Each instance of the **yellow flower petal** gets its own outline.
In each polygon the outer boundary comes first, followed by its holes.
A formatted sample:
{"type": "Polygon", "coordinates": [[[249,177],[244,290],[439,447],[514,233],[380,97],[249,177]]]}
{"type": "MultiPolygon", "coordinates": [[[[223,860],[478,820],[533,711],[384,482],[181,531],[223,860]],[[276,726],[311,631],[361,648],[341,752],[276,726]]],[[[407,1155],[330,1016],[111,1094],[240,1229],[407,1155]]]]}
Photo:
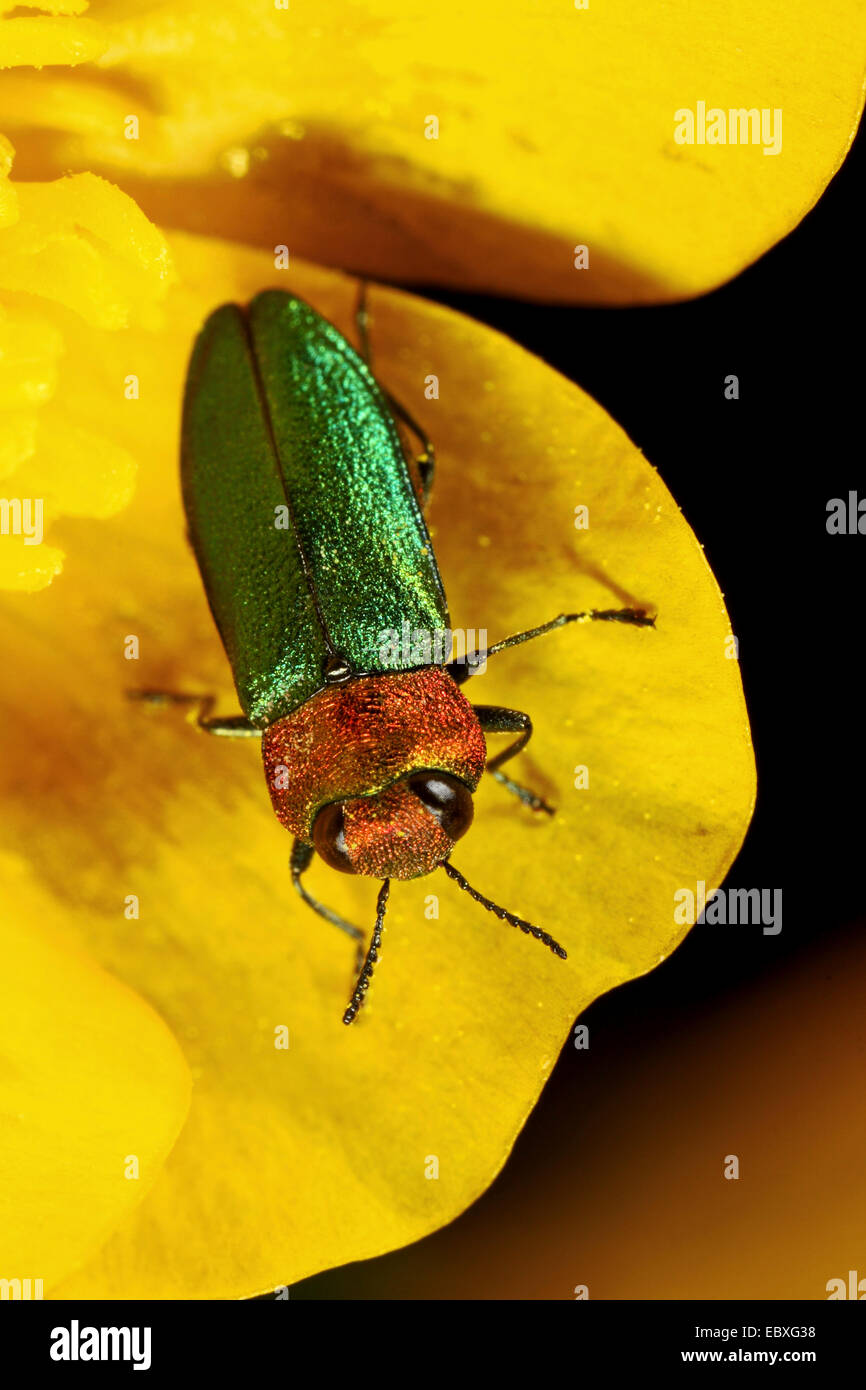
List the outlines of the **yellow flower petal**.
{"type": "MultiPolygon", "coordinates": [[[[136,470],[132,454],[104,432],[101,408],[87,410],[88,392],[80,392],[66,349],[80,329],[75,314],[101,329],[110,331],[152,316],[173,275],[164,239],[127,195],[101,178],[86,173],[47,184],[15,185],[14,219],[0,230],[0,479],[6,500],[40,506],[45,534],[63,516],[109,517],[126,504],[132,493],[136,470]]],[[[55,545],[32,544],[10,529],[0,536],[0,587],[31,591],[45,587],[62,567],[64,551],[55,545]]],[[[77,369],[135,411],[138,401],[126,399],[129,382],[137,376],[135,360],[118,360],[104,333],[98,351],[77,369]]]]}
{"type": "Polygon", "coordinates": [[[432,282],[530,297],[600,303],[657,302],[704,292],[733,276],[790,231],[813,205],[845,156],[862,111],[866,12],[859,0],[825,0],[818,37],[812,0],[756,4],[748,0],[669,0],[663,7],[613,0],[579,9],[567,0],[443,0],[433,5],[394,0],[325,0],[283,9],[254,0],[128,6],[124,0],[106,0],[94,8],[112,43],[100,63],[52,78],[22,71],[11,75],[0,96],[0,128],[28,130],[27,178],[44,178],[72,168],[96,168],[118,179],[158,223],[266,244],[281,242],[297,253],[392,280],[432,282]],[[677,144],[677,111],[709,109],[781,112],[781,150],[768,156],[763,145],[677,144]],[[575,247],[588,247],[589,269],[574,269],[575,247]]]}
{"type": "MultiPolygon", "coordinates": [[[[59,16],[82,15],[88,8],[89,0],[39,0],[39,2],[26,7],[34,9],[48,15],[59,16]]],[[[0,0],[0,14],[6,14],[10,11],[19,8],[18,0],[0,0]]]]}
{"type": "Polygon", "coordinates": [[[0,234],[0,290],[46,295],[102,327],[123,327],[137,312],[142,299],[150,300],[154,282],[169,281],[172,272],[163,238],[129,197],[105,180],[87,172],[48,184],[24,183],[16,185],[21,220],[0,234]]]}
{"type": "MultiPolygon", "coordinates": [[[[455,1218],[496,1176],[579,1011],[599,993],[656,965],[686,932],[673,918],[676,889],[720,881],[738,848],[752,809],[754,772],[737,662],[725,658],[726,611],[698,544],[658,476],[599,406],[549,368],[488,328],[404,294],[373,288],[370,299],[376,371],[432,433],[440,457],[430,520],[456,626],[488,629],[490,641],[573,608],[639,602],[659,608],[658,630],[577,627],[499,656],[469,689],[477,702],[510,704],[533,714],[536,738],[513,772],[556,801],[558,816],[541,822],[493,783],[480,789],[475,824],[454,859],[473,884],[562,939],[570,955],[565,963],[477,907],[442,875],[393,887],[383,952],[369,1004],[352,1030],[341,1025],[353,966],[351,944],[297,901],[286,871],[290,842],[272,815],[256,746],[203,738],[177,713],[129,704],[122,690],[141,685],[216,692],[226,713],[236,708],[227,668],[184,534],[176,477],[181,390],[192,336],[210,308],[275,283],[292,286],[350,333],[356,286],[339,275],[306,267],[275,275],[270,257],[182,236],[171,241],[181,270],[160,330],[130,328],[114,336],[86,324],[67,346],[79,408],[144,465],[134,504],[107,528],[81,523],[75,578],[26,606],[8,599],[0,613],[0,639],[27,673],[28,710],[42,731],[36,763],[17,729],[5,757],[29,790],[5,818],[8,844],[31,858],[43,882],[63,882],[60,921],[70,904],[87,903],[88,918],[70,926],[104,964],[153,1002],[181,1042],[197,1082],[188,1121],[155,1190],[98,1256],[57,1291],[75,1297],[209,1297],[246,1295],[409,1242],[455,1218]],[[142,401],[126,403],[91,371],[105,347],[140,370],[142,401]],[[105,883],[141,894],[140,930],[120,932],[105,883]],[[423,398],[428,373],[440,377],[440,400],[423,398]],[[590,530],[574,529],[575,506],[589,506],[590,530]],[[139,638],[140,660],[123,660],[125,638],[139,638]],[[590,768],[590,789],[574,789],[576,766],[590,768]],[[290,1048],[275,1048],[275,1029],[288,1028],[290,1048]]],[[[367,928],[372,925],[376,887],[314,865],[310,890],[367,928]]],[[[6,674],[7,702],[21,701],[21,675],[6,674]]]]}
{"type": "Polygon", "coordinates": [[[4,410],[2,421],[2,434],[0,434],[0,481],[15,470],[22,462],[32,454],[35,443],[36,424],[34,416],[27,413],[4,410]]]}
{"type": "Polygon", "coordinates": [[[44,544],[33,547],[29,546],[20,537],[4,535],[0,541],[0,590],[6,590],[33,593],[47,587],[55,576],[61,572],[63,565],[63,552],[56,547],[44,544]]]}
{"type": "Polygon", "coordinates": [[[0,133],[0,228],[10,225],[17,219],[18,213],[17,197],[9,179],[14,153],[13,147],[7,138],[0,133]]]}
{"type": "MultiPolygon", "coordinates": [[[[0,1115],[0,1278],[42,1280],[46,1289],[73,1271],[150,1191],[183,1122],[188,1105],[189,1073],[182,1055],[166,1027],[147,1004],[66,944],[52,924],[84,924],[82,903],[70,904],[61,876],[51,890],[34,882],[22,860],[5,853],[0,860],[7,906],[0,924],[0,1115]]],[[[114,904],[115,930],[134,933],[137,924],[123,920],[121,895],[114,904]]]]}
{"type": "MultiPolygon", "coordinates": [[[[101,28],[89,19],[72,18],[11,17],[0,21],[0,68],[33,67],[40,69],[47,65],[60,64],[76,65],[98,59],[108,47],[106,37],[101,28]]],[[[52,4],[50,0],[46,0],[37,7],[56,15],[77,15],[86,6],[71,0],[61,4],[52,4]]]]}

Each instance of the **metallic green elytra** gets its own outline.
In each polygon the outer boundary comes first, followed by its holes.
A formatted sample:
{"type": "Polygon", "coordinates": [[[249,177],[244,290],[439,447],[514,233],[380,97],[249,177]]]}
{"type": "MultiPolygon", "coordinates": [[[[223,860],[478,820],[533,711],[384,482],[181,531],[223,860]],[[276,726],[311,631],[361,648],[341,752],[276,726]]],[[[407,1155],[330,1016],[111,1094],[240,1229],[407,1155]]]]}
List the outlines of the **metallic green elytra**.
{"type": "Polygon", "coordinates": [[[450,625],[442,584],[397,427],[383,393],[366,364],[341,333],[305,302],[286,292],[270,290],[257,295],[245,310],[228,303],[207,319],[192,353],[185,393],[182,430],[182,485],[189,530],[215,620],[231,663],[241,707],[252,723],[261,729],[298,707],[322,686],[323,665],[330,656],[345,657],[358,672],[394,669],[382,663],[382,632],[409,627],[444,637],[450,625]]]}
{"type": "Polygon", "coordinates": [[[181,458],[183,497],[189,533],[212,612],[229,658],[243,714],[214,718],[212,697],[154,690],[135,692],[139,698],[191,705],[199,728],[214,735],[261,738],[263,764],[275,813],[294,838],[290,864],[293,886],[310,907],[353,939],[358,951],[354,989],[342,1021],[352,1023],[364,1001],[381,944],[390,879],[414,879],[439,867],[478,903],[565,959],[565,950],[547,933],[476,892],[450,861],[451,850],[473,821],[473,793],[487,772],[533,812],[553,813],[543,799],[499,770],[529,742],[533,723],[525,712],[497,706],[471,705],[461,689],[495,654],[570,623],[600,619],[650,627],[654,620],[638,608],[562,614],[548,622],[451,662],[449,612],[423,515],[434,467],[433,447],[400,404],[376,381],[369,366],[364,295],[357,320],[363,357],[311,306],[290,293],[271,290],[258,294],[246,308],[225,304],[208,317],[192,351],[183,407],[181,458]],[[361,931],[311,896],[302,880],[316,853],[331,869],[382,879],[372,940],[364,957],[361,931]],[[413,459],[396,421],[419,438],[424,450],[413,459]],[[489,757],[485,735],[513,735],[508,745],[489,757]],[[392,640],[409,632],[409,645],[392,640]]]}

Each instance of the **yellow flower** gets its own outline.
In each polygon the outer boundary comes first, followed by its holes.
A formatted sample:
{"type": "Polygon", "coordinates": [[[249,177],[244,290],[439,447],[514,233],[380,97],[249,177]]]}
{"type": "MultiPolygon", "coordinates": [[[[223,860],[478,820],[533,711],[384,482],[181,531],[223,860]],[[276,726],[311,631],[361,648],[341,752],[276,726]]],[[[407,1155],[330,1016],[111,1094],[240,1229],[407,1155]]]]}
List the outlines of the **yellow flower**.
{"type": "MultiPolygon", "coordinates": [[[[226,665],[184,535],[175,475],[179,406],[189,342],[206,312],[222,299],[246,300],[263,285],[287,283],[350,334],[356,285],[336,273],[299,265],[281,279],[268,256],[182,235],[171,238],[178,279],[147,326],[66,325],[68,391],[116,444],[145,462],[134,502],[110,526],[78,521],[74,576],[37,599],[8,599],[0,616],[0,642],[18,655],[2,686],[3,771],[20,794],[4,811],[6,850],[22,867],[7,896],[7,923],[18,929],[34,881],[47,901],[41,915],[153,1008],[182,1048],[195,1083],[188,1117],[158,1177],[153,1173],[179,1120],[185,1083],[164,1040],[164,1089],[148,1096],[148,1141],[110,1135],[91,1181],[113,1199],[118,1226],[99,1252],[72,1274],[67,1250],[42,1242],[39,1272],[61,1295],[106,1297],[243,1296],[409,1242],[454,1218],[492,1181],[536,1099],[576,1014],[599,993],[658,964],[687,931],[674,920],[674,892],[699,880],[719,883],[738,848],[752,809],[754,774],[737,662],[726,657],[727,615],[701,551],[664,485],[617,426],[582,391],[503,337],[454,313],[391,290],[371,290],[371,329],[377,372],[435,435],[440,461],[430,520],[456,626],[484,621],[492,640],[572,607],[641,602],[660,612],[656,631],[581,626],[500,656],[479,681],[484,703],[507,703],[533,713],[537,735],[518,772],[558,804],[558,816],[542,824],[493,784],[481,787],[475,825],[456,860],[471,882],[560,937],[570,954],[566,964],[483,912],[444,880],[395,884],[374,995],[353,1030],[341,1025],[351,970],[351,947],[293,897],[287,872],[288,838],[273,817],[255,750],[197,735],[179,714],[129,705],[123,688],[143,684],[217,692],[222,710],[236,708],[226,665]],[[124,1163],[137,1151],[152,1187],[132,1213],[124,1163]],[[423,399],[427,373],[440,376],[442,401],[423,399]],[[128,401],[119,383],[134,370],[141,398],[128,401]],[[590,530],[574,530],[575,505],[589,507],[590,530]],[[138,662],[122,659],[129,635],[140,641],[138,662]],[[590,788],[575,788],[577,767],[590,768],[590,788]],[[126,920],[124,903],[135,894],[141,916],[126,920]],[[288,1028],[289,1049],[274,1046],[278,1028],[288,1028]]],[[[39,1051],[39,1026],[56,990],[75,1015],[63,969],[38,992],[19,988],[10,1057],[39,1051]]],[[[310,887],[342,913],[371,926],[376,887],[313,867],[310,887]]],[[[79,1105],[57,1113],[57,1144],[43,1164],[62,1163],[61,1133],[88,1147],[94,1115],[79,1105]]],[[[27,1075],[2,1066],[2,1110],[38,1109],[27,1075]]],[[[156,1026],[146,1009],[115,1066],[138,1069],[139,1031],[156,1026]]],[[[115,1116],[140,1129],[141,1096],[115,1096],[115,1116]]]]}
{"type": "Polygon", "coordinates": [[[271,246],[384,278],[496,290],[528,297],[608,303],[653,302],[702,292],[734,274],[798,223],[844,158],[862,110],[866,11],[854,0],[832,0],[821,45],[804,42],[813,10],[796,0],[770,16],[747,0],[732,0],[720,22],[715,5],[672,0],[662,10],[636,17],[630,0],[584,10],[553,0],[484,0],[470,10],[459,0],[409,7],[394,0],[317,0],[316,9],[246,0],[129,6],[124,1],[48,0],[43,15],[13,15],[0,23],[0,128],[20,135],[15,185],[9,180],[13,147],[0,135],[0,484],[14,476],[16,496],[40,498],[51,543],[38,547],[13,534],[0,547],[0,587],[35,590],[49,584],[64,560],[53,523],[63,515],[110,515],[130,498],[134,464],[97,430],[95,438],[61,399],[65,321],[51,302],[131,322],[170,271],[161,237],[119,191],[92,182],[93,170],[111,178],[157,223],[271,246]],[[693,144],[678,143],[683,112],[706,108],[693,144]],[[730,113],[740,113],[753,143],[732,145],[730,113]],[[710,143],[708,113],[723,115],[725,144],[710,143]],[[61,440],[75,463],[57,468],[61,440]],[[31,295],[22,322],[16,317],[20,294],[31,295]]]}
{"type": "Polygon", "coordinates": [[[23,516],[12,516],[0,540],[0,587],[29,591],[45,587],[62,567],[63,551],[39,542],[60,517],[112,516],[131,499],[135,476],[134,454],[104,430],[100,403],[78,389],[76,377],[84,368],[123,398],[124,378],[117,374],[110,349],[79,367],[63,361],[79,327],[79,316],[100,329],[113,330],[145,317],[171,278],[165,241],[128,196],[93,174],[81,174],[48,184],[10,182],[11,146],[4,140],[0,149],[0,251],[0,482],[7,505],[30,508],[23,516]]]}
{"type": "Polygon", "coordinates": [[[592,0],[584,8],[569,0],[413,0],[285,0],[218,0],[214,3],[96,0],[88,18],[66,18],[49,56],[40,56],[32,36],[48,27],[39,19],[12,19],[18,44],[8,41],[9,63],[62,62],[74,39],[76,68],[50,77],[21,68],[7,77],[0,93],[0,130],[27,132],[27,179],[92,168],[118,181],[157,223],[269,245],[283,241],[297,254],[390,280],[438,283],[534,298],[603,303],[656,302],[702,293],[733,276],[798,224],[844,159],[862,111],[866,10],[859,0],[824,0],[818,37],[812,0],[669,1],[647,7],[632,0],[592,0]],[[726,113],[725,129],[679,144],[683,110],[698,111],[726,113]],[[730,111],[757,113],[749,144],[731,145],[730,111]],[[588,247],[589,269],[575,269],[575,246],[588,247]]]}
{"type": "MultiPolygon", "coordinates": [[[[149,1192],[186,1118],[190,1089],[189,1070],[176,1040],[144,998],[107,973],[69,940],[75,934],[87,935],[89,914],[86,895],[65,895],[61,875],[47,888],[33,871],[38,856],[4,850],[0,857],[5,907],[0,932],[3,966],[0,976],[0,1245],[0,1278],[58,1281],[99,1250],[105,1239],[149,1192]]],[[[23,768],[25,787],[34,762],[41,767],[37,728],[28,756],[10,760],[4,748],[4,775],[17,779],[23,768]]],[[[8,689],[3,692],[4,718],[14,717],[13,740],[20,740],[27,713],[19,681],[13,683],[14,710],[10,711],[8,689]]],[[[91,858],[77,869],[92,873],[98,861],[84,834],[77,847],[91,858]]],[[[16,626],[10,653],[21,648],[21,628],[16,626]]]]}
{"type": "MultiPolygon", "coordinates": [[[[573,299],[632,302],[695,293],[735,272],[796,223],[840,161],[860,109],[859,14],[836,0],[823,49],[802,44],[802,5],[756,21],[742,0],[729,8],[726,31],[679,0],[650,21],[620,3],[582,12],[544,3],[406,9],[384,0],[284,11],[239,0],[155,7],[64,0],[0,22],[0,120],[19,145],[0,144],[0,478],[7,497],[42,499],[48,546],[0,536],[0,586],[24,591],[48,586],[69,546],[69,576],[45,594],[4,596],[0,640],[15,657],[1,675],[6,905],[0,924],[0,1110],[16,1119],[0,1140],[0,1277],[40,1277],[56,1295],[118,1298],[244,1296],[407,1243],[451,1220],[487,1187],[505,1160],[576,1016],[594,997],[662,961],[688,930],[674,915],[676,890],[721,881],[739,847],[754,804],[754,769],[740,681],[722,598],[693,535],[658,476],[600,407],[542,363],[489,329],[395,290],[370,291],[375,371],[432,433],[440,460],[430,522],[456,626],[485,622],[491,641],[572,608],[640,603],[659,612],[654,632],[586,625],[513,650],[490,665],[477,698],[529,710],[537,733],[517,773],[559,806],[543,823],[485,783],[458,862],[471,882],[564,941],[566,964],[479,909],[442,878],[395,885],[374,995],[352,1030],[342,1027],[352,950],[290,894],[287,838],[273,817],[254,750],[197,736],[179,714],[130,705],[123,690],[141,685],[216,692],[226,713],[235,707],[229,673],[182,530],[176,463],[180,398],[191,338],[213,306],[278,283],[302,295],[351,336],[356,282],[298,259],[299,251],[383,275],[573,299]],[[783,154],[676,145],[673,113],[704,94],[711,103],[785,108],[783,154]],[[188,234],[201,229],[254,241],[265,252],[188,234]],[[588,243],[591,271],[574,270],[574,243],[588,243]],[[274,271],[273,246],[290,246],[291,271],[274,271]],[[441,401],[422,394],[429,373],[440,377],[441,401]],[[575,530],[575,507],[589,508],[590,529],[575,530]]],[[[314,866],[310,888],[351,919],[371,925],[375,887],[314,866]]]]}

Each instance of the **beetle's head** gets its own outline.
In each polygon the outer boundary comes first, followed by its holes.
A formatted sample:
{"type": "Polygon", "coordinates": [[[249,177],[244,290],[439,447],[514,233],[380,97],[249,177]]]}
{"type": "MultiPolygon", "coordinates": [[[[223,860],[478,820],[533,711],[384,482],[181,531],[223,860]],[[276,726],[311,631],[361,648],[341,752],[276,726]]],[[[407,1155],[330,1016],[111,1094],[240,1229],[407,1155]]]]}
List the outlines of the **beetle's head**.
{"type": "Polygon", "coordinates": [[[313,846],[330,868],[382,879],[372,939],[342,1021],[350,1025],[361,1008],[379,952],[390,879],[414,879],[440,866],[452,882],[500,919],[536,938],[564,960],[566,951],[543,930],[494,903],[472,887],[450,860],[451,849],[473,822],[473,793],[485,768],[486,746],[478,717],[450,675],[440,666],[382,675],[366,675],[324,688],[264,730],[262,741],[263,762],[276,815],[302,845],[313,846]]]}
{"type": "Polygon", "coordinates": [[[385,878],[409,879],[428,873],[449,856],[455,843],[466,833],[474,817],[472,790],[456,776],[440,771],[419,771],[396,782],[378,794],[331,802],[317,813],[312,830],[313,843],[321,859],[339,871],[385,878]]]}
{"type": "Polygon", "coordinates": [[[473,793],[483,773],[486,759],[485,739],[474,710],[449,674],[438,666],[403,672],[363,676],[322,689],[300,707],[265,729],[262,742],[263,760],[274,807],[280,821],[300,840],[313,845],[327,864],[343,872],[386,878],[409,879],[428,873],[448,857],[454,844],[469,829],[473,816],[473,793]]]}

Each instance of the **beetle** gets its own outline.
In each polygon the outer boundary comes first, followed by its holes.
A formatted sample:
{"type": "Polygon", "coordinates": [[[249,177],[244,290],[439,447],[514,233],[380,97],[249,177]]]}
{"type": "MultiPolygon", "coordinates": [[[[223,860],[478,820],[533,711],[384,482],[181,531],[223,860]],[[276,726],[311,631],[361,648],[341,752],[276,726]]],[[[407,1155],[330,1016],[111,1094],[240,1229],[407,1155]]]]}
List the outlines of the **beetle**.
{"type": "Polygon", "coordinates": [[[477,892],[451,862],[452,850],[473,820],[473,795],[485,770],[534,811],[552,814],[552,807],[500,770],[532,737],[532,719],[522,711],[470,703],[461,688],[490,656],[569,624],[605,620],[652,628],[655,618],[636,608],[569,613],[454,660],[446,598],[424,517],[435,471],[434,446],[403,406],[378,382],[371,369],[365,289],[362,285],[357,316],[359,349],[309,304],[290,292],[268,289],[244,307],[226,303],[209,315],[194,344],[187,374],[181,433],[181,480],[188,531],[211,610],[232,669],[242,715],[214,718],[212,697],[151,690],[134,692],[138,699],[186,703],[198,728],[213,735],[260,738],[264,768],[275,813],[294,838],[290,864],[292,882],[306,905],[356,941],[356,982],[342,1021],[352,1023],[364,1000],[379,953],[391,879],[408,880],[439,869],[482,906],[566,959],[566,952],[549,934],[477,892]],[[375,927],[365,956],[361,931],[311,896],[302,879],[315,854],[336,871],[380,878],[375,927]],[[408,627],[429,636],[434,659],[418,663],[383,646],[383,636],[408,627]],[[484,735],[515,735],[504,749],[490,758],[484,735]]]}

